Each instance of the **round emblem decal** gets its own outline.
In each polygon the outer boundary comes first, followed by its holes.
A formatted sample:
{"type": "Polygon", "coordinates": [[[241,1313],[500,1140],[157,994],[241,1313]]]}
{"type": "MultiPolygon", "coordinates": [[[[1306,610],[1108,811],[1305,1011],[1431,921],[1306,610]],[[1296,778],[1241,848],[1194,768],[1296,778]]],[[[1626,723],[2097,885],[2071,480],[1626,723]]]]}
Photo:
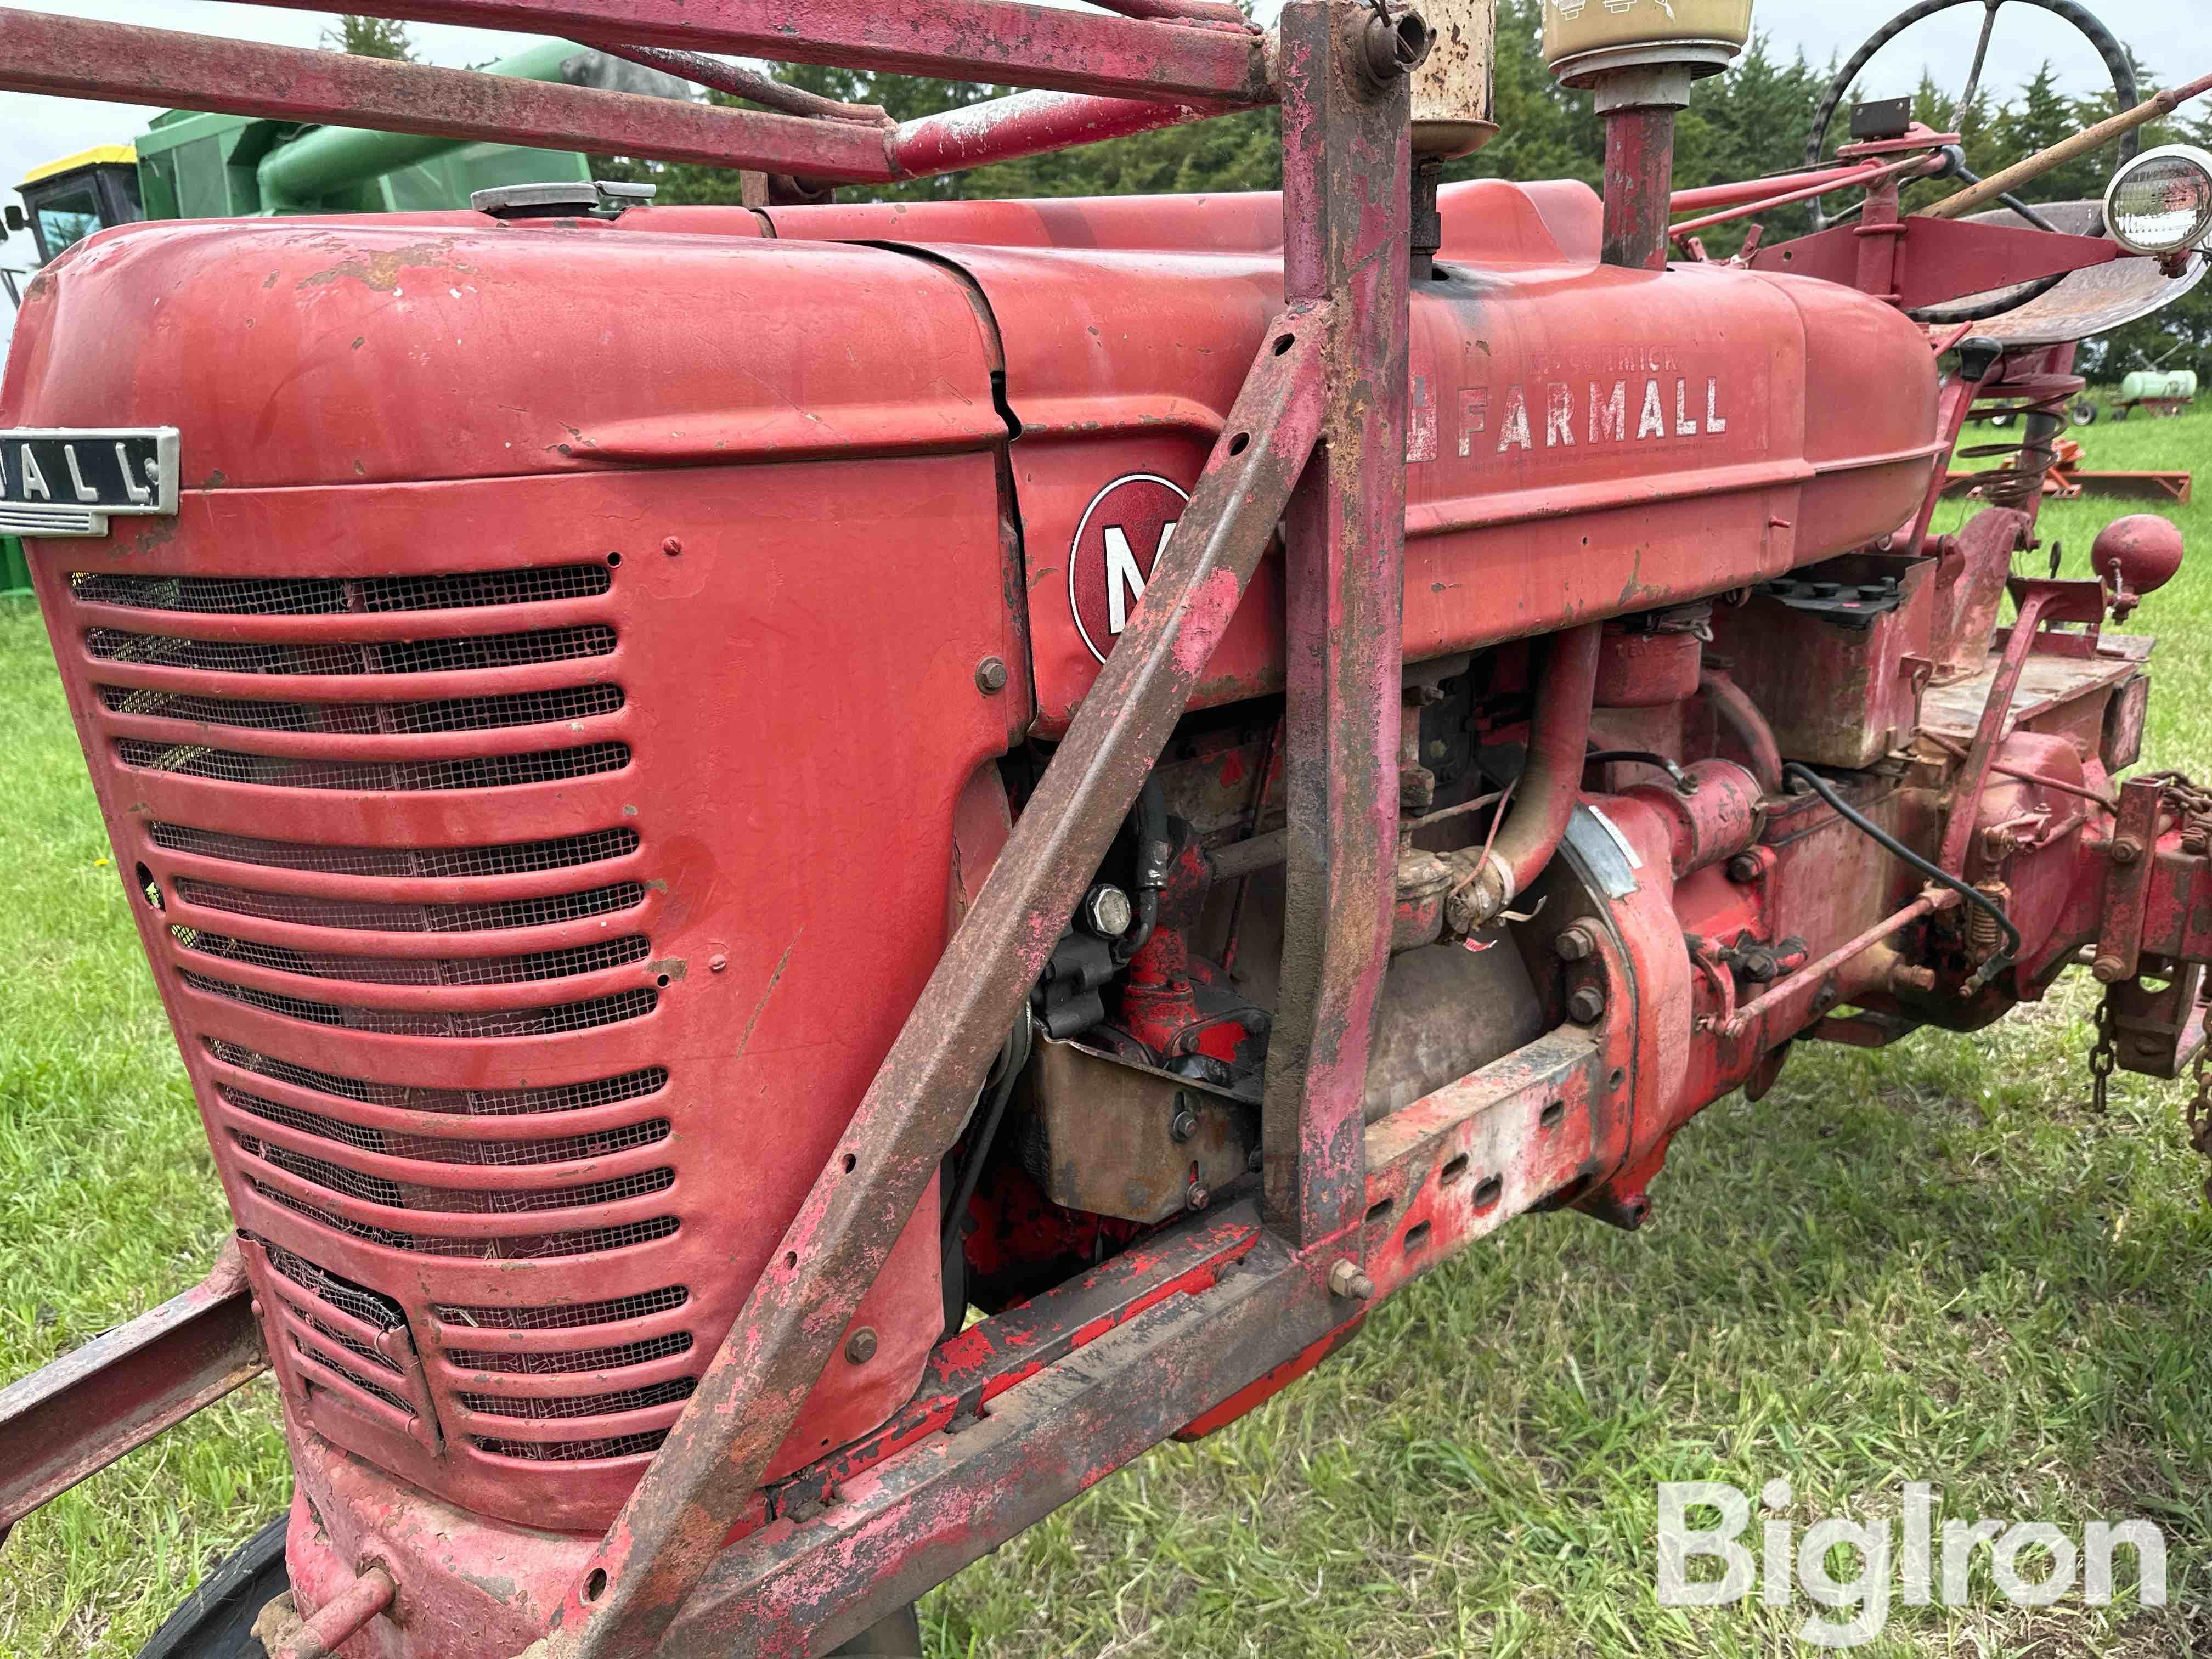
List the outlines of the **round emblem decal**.
{"type": "Polygon", "coordinates": [[[1101,664],[1126,626],[1189,496],[1179,486],[1155,474],[1124,475],[1105,485],[1091,501],[1077,526],[1068,561],[1068,588],[1072,615],[1082,641],[1101,664]]]}

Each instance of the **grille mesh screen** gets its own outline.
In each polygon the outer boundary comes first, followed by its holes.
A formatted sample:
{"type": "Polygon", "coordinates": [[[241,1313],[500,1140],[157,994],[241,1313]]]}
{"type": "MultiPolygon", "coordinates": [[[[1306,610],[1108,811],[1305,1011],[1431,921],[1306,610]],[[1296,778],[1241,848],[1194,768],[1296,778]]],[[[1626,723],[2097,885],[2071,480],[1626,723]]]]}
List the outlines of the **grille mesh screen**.
{"type": "MultiPolygon", "coordinates": [[[[580,1080],[525,1050],[376,1048],[366,1068],[512,1084],[478,1090],[355,1077],[300,1063],[346,1050],[328,1031],[471,1041],[541,1037],[641,1019],[658,1007],[644,879],[589,867],[635,856],[641,837],[628,826],[520,842],[423,847],[318,844],[155,821],[143,831],[183,866],[160,872],[161,890],[199,927],[167,917],[186,989],[275,1017],[252,1045],[197,1032],[216,1074],[220,1149],[237,1186],[290,1214],[285,1235],[395,1292],[389,1296],[264,1239],[300,1368],[331,1398],[403,1412],[455,1409],[591,1437],[543,1442],[485,1435],[464,1443],[483,1455],[544,1466],[640,1458],[662,1443],[665,1430],[617,1433],[690,1397],[696,1334],[678,1328],[690,1294],[682,1285],[637,1289],[652,1252],[593,1262],[585,1283],[600,1301],[547,1304],[572,1282],[535,1285],[538,1305],[512,1305],[531,1280],[434,1264],[596,1257],[678,1235],[671,1200],[679,1163],[667,1068],[655,1065],[580,1080]],[[458,1346],[427,1376],[375,1350],[409,1330],[410,1315],[458,1346]],[[491,1000],[480,988],[538,984],[508,995],[543,1006],[488,1011],[440,1006],[491,1000]],[[410,1254],[418,1265],[401,1268],[341,1241],[410,1254]],[[493,1295],[501,1305],[436,1301],[439,1292],[493,1295]],[[411,937],[436,957],[385,955],[411,937]],[[593,974],[643,981],[606,995],[593,974]],[[364,1000],[423,1001],[425,1009],[368,1009],[364,1000]],[[553,1352],[507,1352],[500,1343],[525,1340],[553,1352]],[[470,1119],[503,1119],[496,1139],[470,1119]]],[[[318,790],[362,796],[492,790],[603,775],[634,763],[617,720],[629,696],[612,679],[618,635],[597,601],[613,592],[613,572],[599,561],[500,571],[349,579],[76,573],[70,580],[84,632],[116,763],[137,770],[267,790],[318,790]],[[125,722],[156,720],[191,739],[148,740],[125,722]],[[471,611],[480,616],[349,623],[348,617],[471,611]],[[442,759],[436,750],[526,750],[442,759]]],[[[485,810],[502,797],[464,795],[425,811],[456,841],[507,830],[485,810]]],[[[339,842],[380,839],[398,818],[330,799],[308,820],[346,824],[339,842]]],[[[265,794],[251,822],[290,829],[306,803],[265,794]]]]}
{"type": "Polygon", "coordinates": [[[478,671],[606,655],[614,650],[617,635],[611,626],[594,624],[502,635],[364,643],[208,641],[106,629],[89,629],[85,636],[88,651],[98,659],[233,674],[295,675],[410,674],[478,671]]]}
{"type": "Polygon", "coordinates": [[[678,1402],[689,1398],[696,1388],[696,1379],[684,1376],[636,1389],[565,1398],[544,1398],[464,1392],[459,1395],[464,1407],[477,1413],[534,1420],[554,1420],[602,1415],[678,1402]]]}
{"type": "Polygon", "coordinates": [[[537,981],[606,970],[644,960],[650,950],[649,942],[642,934],[526,956],[451,959],[357,956],[304,951],[173,924],[169,932],[180,945],[194,952],[264,969],[311,977],[405,987],[470,987],[537,981]]]}
{"type": "Polygon", "coordinates": [[[461,1238],[418,1235],[351,1220],[249,1176],[248,1184],[257,1194],[317,1224],[368,1243],[408,1252],[441,1256],[487,1260],[526,1260],[573,1256],[609,1251],[665,1237],[678,1231],[678,1219],[672,1216],[606,1227],[483,1238],[461,1238]]]}
{"type": "Polygon", "coordinates": [[[98,688],[104,707],[118,714],[261,730],[338,735],[413,735],[566,722],[613,714],[623,708],[625,697],[618,686],[601,684],[515,694],[402,702],[297,703],[227,698],[106,684],[98,688]]]}
{"type": "Polygon", "coordinates": [[[665,1139],[670,1133],[670,1121],[662,1118],[586,1134],[522,1140],[455,1139],[393,1132],[352,1123],[273,1102],[244,1091],[221,1086],[222,1097],[235,1109],[264,1121],[380,1156],[445,1164],[482,1167],[520,1167],[604,1157],[665,1139]]]}
{"type": "Polygon", "coordinates": [[[296,1152],[252,1136],[234,1133],[233,1138],[245,1152],[301,1180],[358,1200],[389,1208],[453,1214],[525,1214],[619,1202],[665,1191],[674,1183],[674,1170],[664,1167],[574,1188],[511,1190],[470,1190],[403,1182],[296,1152]]]}
{"type": "Polygon", "coordinates": [[[405,1314],[396,1301],[343,1278],[269,1241],[249,1233],[245,1236],[261,1246],[274,1270],[301,1289],[359,1321],[382,1329],[397,1329],[406,1326],[405,1314]]]}
{"type": "Polygon", "coordinates": [[[173,744],[123,738],[116,741],[117,757],[127,767],[206,780],[267,787],[369,793],[465,790],[512,787],[574,778],[622,769],[631,759],[628,745],[607,741],[574,749],[471,758],[398,762],[350,762],[290,759],[192,744],[173,744]]]}
{"type": "Polygon", "coordinates": [[[666,1438],[666,1429],[641,1433],[581,1441],[538,1443],[489,1437],[471,1437],[473,1444],[488,1454],[528,1462],[556,1462],[593,1461],[641,1455],[656,1450],[666,1438]]]}
{"type": "Polygon", "coordinates": [[[645,1317],[681,1307],[688,1301],[688,1290],[682,1286],[667,1286],[651,1291],[586,1304],[526,1307],[437,1304],[432,1309],[436,1318],[444,1325],[468,1328],[530,1331],[588,1327],[645,1317]]]}
{"type": "MultiPolygon", "coordinates": [[[[343,1380],[352,1388],[379,1401],[410,1419],[415,1415],[413,1408],[402,1396],[341,1364],[318,1349],[310,1346],[295,1335],[293,1339],[294,1350],[302,1360],[343,1380]]],[[[319,1332],[329,1334],[319,1322],[308,1321],[319,1332]]],[[[348,1348],[356,1348],[359,1346],[348,1343],[348,1348]]]]}
{"type": "Polygon", "coordinates": [[[221,615],[322,615],[449,609],[544,602],[597,596],[609,591],[613,574],[604,563],[439,575],[354,579],[263,579],[121,574],[101,572],[71,573],[71,595],[80,602],[142,609],[221,615]]]}
{"type": "Polygon", "coordinates": [[[481,1091],[452,1090],[373,1082],[341,1076],[279,1060],[224,1039],[203,1039],[209,1054],[227,1064],[307,1091],[374,1106],[466,1115],[501,1115],[583,1109],[655,1094],[667,1085],[666,1068],[654,1066],[591,1082],[544,1087],[481,1091]]]}
{"type": "Polygon", "coordinates": [[[637,850],[641,837],[629,827],[601,830],[556,839],[489,846],[441,848],[333,847],[274,841],[180,826],[156,821],[149,831],[156,845],[168,850],[215,859],[324,873],[415,878],[443,878],[530,873],[627,856],[637,850]]]}
{"type": "Polygon", "coordinates": [[[454,1038],[538,1036],[586,1029],[642,1017],[656,1006],[658,993],[645,987],[589,1001],[546,1007],[465,1013],[398,1011],[337,1006],[252,989],[186,970],[179,976],[191,988],[269,1012],[322,1025],[379,1034],[454,1038]]]}
{"type": "Polygon", "coordinates": [[[392,905],[258,891],[184,877],[174,884],[174,896],[193,906],[292,925],[386,933],[440,933],[514,930],[555,925],[633,908],[643,902],[647,890],[641,883],[623,883],[577,893],[512,901],[474,904],[392,905]]]}
{"type": "Polygon", "coordinates": [[[530,1375],[551,1375],[618,1370],[686,1352],[694,1346],[689,1332],[678,1332],[625,1345],[557,1353],[517,1352],[469,1349],[450,1349],[446,1358],[457,1368],[480,1371],[530,1375]]]}

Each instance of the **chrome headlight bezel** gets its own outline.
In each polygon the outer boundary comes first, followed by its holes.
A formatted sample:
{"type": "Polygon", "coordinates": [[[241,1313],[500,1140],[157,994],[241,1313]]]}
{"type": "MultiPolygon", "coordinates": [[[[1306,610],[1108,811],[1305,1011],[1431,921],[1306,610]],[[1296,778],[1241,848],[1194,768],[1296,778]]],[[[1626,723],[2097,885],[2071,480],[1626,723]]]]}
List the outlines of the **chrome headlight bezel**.
{"type": "Polygon", "coordinates": [[[2130,253],[2159,258],[2203,246],[2212,234],[2212,153],[2193,145],[2174,144],[2146,151],[2123,165],[2113,176],[2105,196],[2105,223],[2111,237],[2130,253]],[[2122,188],[2152,167],[2164,167],[2178,161],[2185,163],[2200,176],[2196,214],[2185,231],[2169,240],[2154,241],[2127,231],[2117,207],[2122,188]]]}

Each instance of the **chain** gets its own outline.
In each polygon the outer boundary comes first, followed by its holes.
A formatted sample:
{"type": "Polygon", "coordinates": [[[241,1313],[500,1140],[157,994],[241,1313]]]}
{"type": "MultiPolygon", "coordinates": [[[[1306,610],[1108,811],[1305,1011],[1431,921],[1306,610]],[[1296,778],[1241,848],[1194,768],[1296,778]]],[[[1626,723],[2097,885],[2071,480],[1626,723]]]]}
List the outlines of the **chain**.
{"type": "Polygon", "coordinates": [[[2181,847],[2184,852],[2200,858],[2212,852],[2212,791],[2198,786],[2179,770],[2148,775],[2145,780],[2161,786],[2178,817],[2182,832],[2181,847]]]}
{"type": "Polygon", "coordinates": [[[2093,1085],[2093,1109],[2100,1117],[2107,1114],[2109,1079],[2117,1065],[2114,1020],[2109,992],[2099,1003],[2094,1018],[2098,1035],[2090,1055],[2089,1065],[2093,1085]]]}

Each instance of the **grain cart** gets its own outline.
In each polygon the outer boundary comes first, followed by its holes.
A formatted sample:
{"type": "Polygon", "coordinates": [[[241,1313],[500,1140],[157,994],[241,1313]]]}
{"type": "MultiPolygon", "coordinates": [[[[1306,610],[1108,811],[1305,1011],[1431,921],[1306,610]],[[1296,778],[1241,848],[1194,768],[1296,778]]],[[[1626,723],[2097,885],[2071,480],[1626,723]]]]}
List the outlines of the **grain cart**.
{"type": "MultiPolygon", "coordinates": [[[[808,184],[868,185],[1269,104],[1281,110],[1279,197],[650,207],[580,186],[486,192],[468,213],[131,226],[88,238],[30,285],[0,402],[0,518],[24,534],[75,720],[237,1224],[208,1281],[0,1396],[0,1522],[12,1519],[264,1367],[279,1387],[297,1487],[281,1546],[226,1568],[161,1650],[345,1655],[404,1659],[913,1650],[915,1597],[1164,1438],[1206,1434],[1294,1383],[1411,1279],[1532,1210],[1643,1225],[1674,1134],[1711,1101],[1768,1090],[1795,1046],[1984,1026],[2087,957],[2107,995],[2094,1067],[2172,1076],[2202,1050],[2212,795],[2173,774],[2135,778],[2151,641],[2118,628],[2180,561],[2167,521],[2119,520],[2082,580],[2021,575],[2080,339],[2201,276],[2212,157],[2130,165],[2094,234],[1967,219],[2075,143],[1906,216],[1902,183],[1956,169],[1955,138],[1877,108],[1804,173],[1672,192],[1674,115],[1745,40],[1747,3],[1547,7],[1549,57],[1607,118],[1606,185],[1437,178],[1491,130],[1486,5],[1293,0],[1265,33],[1220,0],[1115,0],[1105,15],[989,0],[404,0],[389,14],[617,42],[707,79],[710,51],[1032,86],[999,101],[896,125],[848,111],[714,108],[0,11],[0,85],[741,167],[808,184]],[[1953,536],[1929,528],[1945,463],[1973,410],[2026,411],[1992,503],[1953,536]],[[1848,191],[1856,220],[1723,262],[1697,258],[1704,225],[1848,191]]],[[[2083,136],[2100,144],[2212,85],[2208,78],[2083,136]]]]}

